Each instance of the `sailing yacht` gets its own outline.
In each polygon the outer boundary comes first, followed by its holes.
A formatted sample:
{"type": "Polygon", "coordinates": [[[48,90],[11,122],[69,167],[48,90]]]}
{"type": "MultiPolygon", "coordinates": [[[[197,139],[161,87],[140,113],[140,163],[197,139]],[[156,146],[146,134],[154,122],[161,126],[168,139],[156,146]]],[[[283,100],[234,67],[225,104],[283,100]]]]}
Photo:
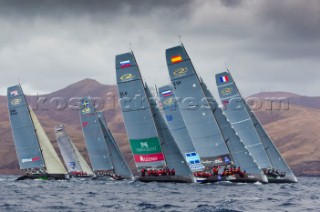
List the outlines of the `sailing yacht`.
{"type": "Polygon", "coordinates": [[[7,88],[8,107],[10,120],[15,146],[20,168],[25,174],[17,179],[19,180],[28,179],[68,179],[69,177],[66,170],[58,156],[50,141],[35,114],[32,109],[28,105],[24,94],[20,84],[7,88]]]}
{"type": "Polygon", "coordinates": [[[246,147],[265,174],[267,175],[269,183],[294,183],[298,181],[294,174],[285,161],[257,118],[241,95],[230,73],[231,72],[224,72],[216,75],[216,82],[218,87],[220,98],[225,107],[224,112],[230,121],[233,127],[237,132],[239,136],[243,141],[246,147]]]}
{"type": "Polygon", "coordinates": [[[98,111],[96,111],[93,103],[90,97],[85,97],[81,99],[80,113],[82,130],[84,135],[87,148],[92,168],[97,177],[109,176],[113,179],[117,180],[128,179],[133,179],[133,176],[115,140],[107,126],[105,119],[102,113],[98,111]]]}
{"type": "Polygon", "coordinates": [[[138,65],[132,52],[121,54],[116,56],[116,70],[117,82],[121,108],[126,130],[136,166],[139,172],[139,180],[145,182],[155,181],[160,182],[179,182],[183,183],[194,182],[194,178],[191,171],[176,144],[154,101],[148,87],[143,83],[138,65]]]}
{"type": "Polygon", "coordinates": [[[76,177],[94,177],[95,175],[92,170],[78,150],[77,148],[68,135],[63,125],[61,124],[55,127],[55,129],[56,141],[57,139],[58,146],[64,161],[65,165],[67,168],[69,176],[76,177]]]}

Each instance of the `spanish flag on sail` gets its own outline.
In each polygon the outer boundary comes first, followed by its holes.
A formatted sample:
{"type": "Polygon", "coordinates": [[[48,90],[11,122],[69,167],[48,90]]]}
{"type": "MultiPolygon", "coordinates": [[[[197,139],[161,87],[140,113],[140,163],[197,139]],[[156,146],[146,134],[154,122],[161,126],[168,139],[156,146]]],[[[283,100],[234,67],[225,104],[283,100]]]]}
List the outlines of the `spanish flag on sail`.
{"type": "Polygon", "coordinates": [[[175,56],[172,56],[171,58],[171,62],[174,63],[178,63],[182,61],[182,57],[179,55],[175,56]]]}

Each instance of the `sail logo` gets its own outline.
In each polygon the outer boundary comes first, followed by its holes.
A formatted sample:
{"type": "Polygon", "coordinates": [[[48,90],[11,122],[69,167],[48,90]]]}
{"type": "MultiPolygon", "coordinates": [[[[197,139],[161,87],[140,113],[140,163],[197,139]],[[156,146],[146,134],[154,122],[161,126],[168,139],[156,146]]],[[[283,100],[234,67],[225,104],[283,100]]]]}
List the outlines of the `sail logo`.
{"type": "Polygon", "coordinates": [[[69,162],[68,164],[71,169],[75,169],[76,164],[74,163],[76,162],[69,162]]]}
{"type": "Polygon", "coordinates": [[[148,162],[157,161],[158,159],[158,157],[157,156],[151,157],[146,157],[140,156],[140,161],[143,162],[148,162]]]}
{"type": "Polygon", "coordinates": [[[84,108],[82,111],[83,114],[87,114],[91,112],[90,108],[84,108]]]}
{"type": "Polygon", "coordinates": [[[21,161],[22,163],[31,162],[39,161],[40,159],[40,157],[35,157],[33,158],[25,158],[21,159],[21,161]]]}
{"type": "Polygon", "coordinates": [[[226,95],[232,94],[230,93],[233,91],[232,88],[224,88],[221,92],[221,94],[225,96],[226,95]]]}
{"type": "Polygon", "coordinates": [[[183,75],[188,71],[187,67],[183,68],[180,68],[176,69],[173,73],[174,76],[179,76],[183,75]]]}
{"type": "Polygon", "coordinates": [[[174,103],[174,102],[173,98],[169,98],[167,99],[162,103],[165,105],[169,105],[174,103]]]}
{"type": "Polygon", "coordinates": [[[140,142],[141,148],[148,148],[149,147],[147,142],[140,142]]]}
{"type": "Polygon", "coordinates": [[[127,81],[133,79],[135,76],[133,74],[129,73],[127,74],[125,74],[120,77],[120,80],[123,81],[127,81]]]}
{"type": "Polygon", "coordinates": [[[17,99],[12,99],[11,102],[12,105],[19,105],[20,104],[22,100],[19,98],[15,98],[17,99]]]}

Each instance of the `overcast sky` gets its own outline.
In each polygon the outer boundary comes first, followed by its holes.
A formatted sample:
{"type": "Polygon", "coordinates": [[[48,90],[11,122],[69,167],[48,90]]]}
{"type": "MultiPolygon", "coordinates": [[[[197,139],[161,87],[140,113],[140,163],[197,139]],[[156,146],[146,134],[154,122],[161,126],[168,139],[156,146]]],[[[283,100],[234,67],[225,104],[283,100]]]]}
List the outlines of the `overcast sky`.
{"type": "Polygon", "coordinates": [[[115,55],[130,51],[130,42],[143,76],[149,85],[156,84],[160,86],[169,82],[168,72],[165,59],[165,49],[179,44],[179,34],[187,50],[198,73],[204,80],[210,89],[216,94],[214,75],[225,70],[226,62],[243,94],[248,95],[262,91],[286,91],[311,96],[320,96],[320,0],[257,0],[220,0],[170,1],[148,0],[143,1],[133,0],[127,1],[73,0],[32,1],[0,0],[0,94],[5,94],[6,88],[20,81],[26,93],[46,93],[54,91],[86,78],[95,79],[104,84],[115,84],[115,55]]]}

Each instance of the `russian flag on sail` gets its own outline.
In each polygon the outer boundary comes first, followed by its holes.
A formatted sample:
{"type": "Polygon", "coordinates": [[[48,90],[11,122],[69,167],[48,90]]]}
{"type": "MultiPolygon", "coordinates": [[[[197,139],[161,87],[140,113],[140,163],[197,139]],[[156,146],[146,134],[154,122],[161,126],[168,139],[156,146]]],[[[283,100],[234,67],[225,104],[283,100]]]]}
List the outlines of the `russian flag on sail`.
{"type": "Polygon", "coordinates": [[[127,61],[121,61],[120,64],[120,68],[130,67],[131,65],[130,60],[125,60],[127,61]]]}
{"type": "Polygon", "coordinates": [[[172,95],[172,94],[171,90],[166,90],[168,91],[163,91],[162,93],[163,97],[167,97],[172,95]]]}
{"type": "Polygon", "coordinates": [[[229,80],[228,76],[226,75],[220,77],[220,82],[228,82],[229,80]]]}

